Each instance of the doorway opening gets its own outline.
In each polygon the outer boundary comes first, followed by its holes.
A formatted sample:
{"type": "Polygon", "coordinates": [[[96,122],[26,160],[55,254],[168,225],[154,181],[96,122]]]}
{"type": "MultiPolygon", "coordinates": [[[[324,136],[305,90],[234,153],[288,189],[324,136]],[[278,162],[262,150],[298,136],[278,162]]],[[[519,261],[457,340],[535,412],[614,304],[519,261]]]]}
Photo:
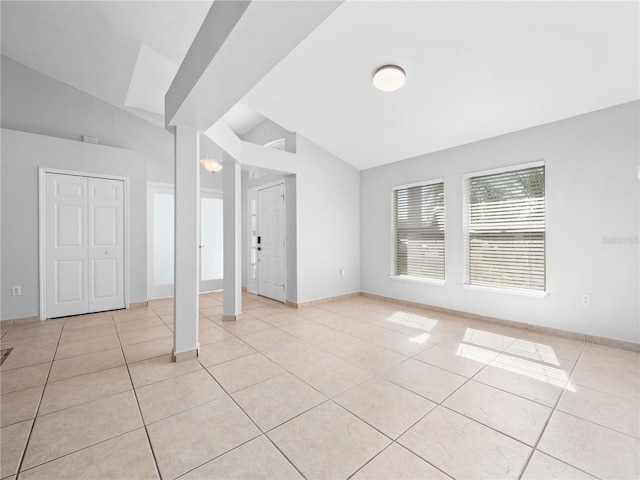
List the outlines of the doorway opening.
{"type": "Polygon", "coordinates": [[[253,188],[248,191],[249,249],[248,281],[247,286],[248,291],[282,302],[286,302],[286,277],[286,219],[287,203],[285,181],[281,180],[253,188]]]}
{"type": "MultiPolygon", "coordinates": [[[[174,296],[174,185],[148,182],[147,191],[147,296],[149,300],[174,296]]],[[[222,195],[220,191],[202,187],[201,192],[200,214],[201,218],[200,233],[200,292],[223,289],[223,224],[222,195]]]]}

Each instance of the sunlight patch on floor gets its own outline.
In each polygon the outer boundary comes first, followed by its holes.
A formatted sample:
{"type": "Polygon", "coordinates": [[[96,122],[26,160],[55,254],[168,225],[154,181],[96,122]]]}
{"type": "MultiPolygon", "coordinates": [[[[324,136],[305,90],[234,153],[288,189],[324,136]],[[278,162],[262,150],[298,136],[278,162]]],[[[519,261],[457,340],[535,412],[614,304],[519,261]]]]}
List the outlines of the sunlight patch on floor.
{"type": "Polygon", "coordinates": [[[561,388],[571,391],[576,391],[569,382],[568,374],[565,370],[533,361],[525,358],[505,355],[499,358],[490,365],[530,378],[561,388]]]}
{"type": "MultiPolygon", "coordinates": [[[[552,346],[532,342],[520,341],[516,349],[522,347],[523,355],[530,357],[536,354],[542,358],[525,358],[513,352],[505,352],[492,362],[491,366],[505,370],[561,388],[571,391],[575,391],[569,382],[568,374],[565,370],[546,364],[555,361],[558,366],[558,360],[552,346]]],[[[462,343],[458,345],[457,355],[471,359],[482,358],[481,350],[485,350],[487,355],[501,351],[516,340],[511,337],[475,329],[467,328],[462,343]]]]}
{"type": "Polygon", "coordinates": [[[524,340],[519,340],[509,349],[511,353],[534,360],[540,361],[557,366],[560,366],[560,362],[554,351],[552,346],[524,340]]]}
{"type": "Polygon", "coordinates": [[[410,338],[409,341],[414,343],[423,344],[427,342],[430,336],[428,333],[424,333],[426,334],[421,334],[417,336],[410,338]]]}
{"type": "Polygon", "coordinates": [[[487,364],[497,356],[497,352],[483,348],[471,345],[461,343],[458,346],[456,353],[456,355],[464,358],[482,363],[487,364]]]}
{"type": "Polygon", "coordinates": [[[428,332],[432,331],[438,323],[438,320],[424,316],[400,311],[386,318],[386,321],[395,323],[420,330],[428,332]]]}

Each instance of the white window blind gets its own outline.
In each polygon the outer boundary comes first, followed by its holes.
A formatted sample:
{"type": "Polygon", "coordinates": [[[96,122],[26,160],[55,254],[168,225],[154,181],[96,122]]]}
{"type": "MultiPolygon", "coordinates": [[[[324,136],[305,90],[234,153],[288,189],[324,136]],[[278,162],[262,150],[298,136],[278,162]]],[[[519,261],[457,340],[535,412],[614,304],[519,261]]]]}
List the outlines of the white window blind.
{"type": "Polygon", "coordinates": [[[439,182],[406,187],[399,187],[393,190],[394,236],[394,275],[399,276],[419,277],[440,280],[444,280],[445,276],[444,217],[444,182],[439,182]]]}
{"type": "Polygon", "coordinates": [[[493,174],[466,177],[465,193],[466,221],[466,250],[467,284],[473,285],[544,291],[546,287],[545,260],[545,172],[544,165],[538,165],[533,167],[493,174]]]}

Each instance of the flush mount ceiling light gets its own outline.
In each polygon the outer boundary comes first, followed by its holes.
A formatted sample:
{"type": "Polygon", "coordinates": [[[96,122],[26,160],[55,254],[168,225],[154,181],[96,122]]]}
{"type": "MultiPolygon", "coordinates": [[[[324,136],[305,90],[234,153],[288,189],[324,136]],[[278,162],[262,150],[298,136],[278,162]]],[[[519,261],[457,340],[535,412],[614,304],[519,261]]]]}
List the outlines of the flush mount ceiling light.
{"type": "Polygon", "coordinates": [[[203,158],[200,162],[207,170],[214,174],[220,171],[223,167],[224,166],[219,163],[213,159],[207,158],[203,158]]]}
{"type": "Polygon", "coordinates": [[[373,76],[373,83],[376,88],[384,92],[392,92],[397,90],[404,85],[406,78],[406,73],[402,68],[396,65],[385,65],[376,70],[373,76]]]}

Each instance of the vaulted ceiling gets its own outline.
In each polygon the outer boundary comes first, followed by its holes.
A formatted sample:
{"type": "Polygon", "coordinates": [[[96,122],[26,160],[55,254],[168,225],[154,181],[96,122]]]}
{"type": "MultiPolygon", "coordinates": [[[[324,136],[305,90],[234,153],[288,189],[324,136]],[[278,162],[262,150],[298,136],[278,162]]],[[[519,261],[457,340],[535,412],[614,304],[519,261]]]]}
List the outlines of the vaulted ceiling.
{"type": "Polygon", "coordinates": [[[123,108],[162,125],[163,97],[213,1],[2,1],[0,5],[2,17],[1,42],[3,55],[118,107],[123,108]]]}
{"type": "MultiPolygon", "coordinates": [[[[246,129],[245,117],[255,123],[264,116],[286,128],[300,133],[357,168],[364,169],[597,110],[639,98],[639,2],[518,2],[346,1],[283,60],[243,100],[228,118],[239,130],[246,129]],[[394,94],[375,91],[370,81],[375,68],[388,63],[398,64],[407,71],[407,84],[394,94]]],[[[103,100],[161,124],[162,97],[211,5],[210,1],[148,1],[132,2],[70,1],[20,2],[2,1],[2,54],[103,100]]]]}
{"type": "Polygon", "coordinates": [[[345,3],[310,35],[245,97],[245,103],[289,130],[297,131],[358,168],[362,169],[464,144],[577,115],[637,99],[639,94],[638,2],[428,2],[353,2],[345,3]],[[405,87],[393,93],[383,93],[372,87],[371,78],[376,68],[387,63],[400,65],[408,73],[405,87]]]}

